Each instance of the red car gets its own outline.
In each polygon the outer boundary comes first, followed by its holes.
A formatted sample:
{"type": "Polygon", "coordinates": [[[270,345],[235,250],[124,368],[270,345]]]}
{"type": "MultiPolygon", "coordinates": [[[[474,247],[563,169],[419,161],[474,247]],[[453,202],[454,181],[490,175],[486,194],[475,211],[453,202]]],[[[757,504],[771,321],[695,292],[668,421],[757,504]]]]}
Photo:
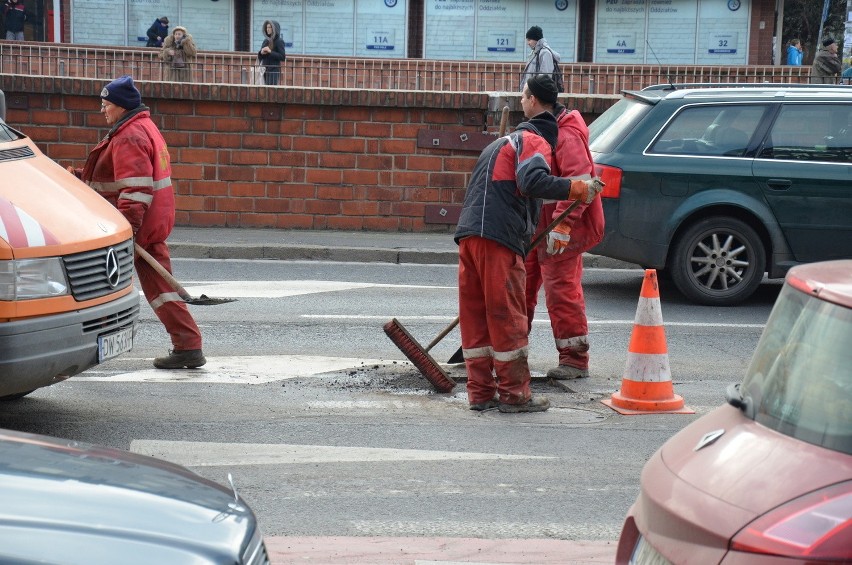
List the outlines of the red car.
{"type": "Polygon", "coordinates": [[[727,388],[727,404],[698,419],[666,442],[646,463],[641,476],[641,492],[625,520],[617,552],[617,564],[710,564],[789,565],[809,563],[852,563],[852,260],[805,264],[790,270],[765,328],[743,382],[727,388]]]}

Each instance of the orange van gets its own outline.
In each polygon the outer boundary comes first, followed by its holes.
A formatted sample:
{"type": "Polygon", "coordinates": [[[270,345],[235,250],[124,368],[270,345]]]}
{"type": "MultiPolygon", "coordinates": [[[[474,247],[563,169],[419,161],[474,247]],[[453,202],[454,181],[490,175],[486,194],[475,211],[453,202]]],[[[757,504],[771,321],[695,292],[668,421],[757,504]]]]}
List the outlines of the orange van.
{"type": "Polygon", "coordinates": [[[21,397],[38,388],[54,384],[131,349],[139,310],[139,294],[132,284],[134,250],[131,227],[121,213],[99,195],[41,152],[29,138],[5,124],[5,98],[0,90],[0,399],[7,400],[21,397]]]}

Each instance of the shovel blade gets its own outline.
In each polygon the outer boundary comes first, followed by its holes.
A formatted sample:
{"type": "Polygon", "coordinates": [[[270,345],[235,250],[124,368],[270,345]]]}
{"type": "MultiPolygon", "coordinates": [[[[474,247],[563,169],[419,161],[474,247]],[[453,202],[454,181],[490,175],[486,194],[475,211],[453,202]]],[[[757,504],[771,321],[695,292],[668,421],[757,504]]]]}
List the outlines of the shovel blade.
{"type": "Polygon", "coordinates": [[[212,298],[203,294],[199,297],[191,297],[185,301],[186,304],[195,305],[216,305],[228,303],[237,301],[235,298],[212,298]]]}
{"type": "Polygon", "coordinates": [[[460,347],[449,359],[447,362],[449,364],[459,364],[464,362],[463,349],[460,347]]]}

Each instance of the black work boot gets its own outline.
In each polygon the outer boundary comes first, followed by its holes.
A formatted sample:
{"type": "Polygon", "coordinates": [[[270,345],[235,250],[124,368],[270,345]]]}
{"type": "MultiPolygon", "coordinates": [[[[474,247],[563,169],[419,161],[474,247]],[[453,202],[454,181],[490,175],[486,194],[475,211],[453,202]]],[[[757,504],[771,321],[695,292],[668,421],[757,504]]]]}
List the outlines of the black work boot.
{"type": "Polygon", "coordinates": [[[495,398],[484,402],[476,403],[472,403],[469,405],[469,409],[475,411],[484,411],[492,409],[497,408],[499,404],[499,400],[495,398]]]}
{"type": "Polygon", "coordinates": [[[155,358],[153,362],[154,367],[160,369],[168,369],[197,368],[204,365],[206,361],[201,349],[180,351],[174,350],[166,357],[155,358]]]}
{"type": "Polygon", "coordinates": [[[543,396],[532,397],[523,404],[515,404],[499,403],[498,410],[503,413],[515,413],[538,412],[546,411],[550,405],[549,400],[543,396]]]}

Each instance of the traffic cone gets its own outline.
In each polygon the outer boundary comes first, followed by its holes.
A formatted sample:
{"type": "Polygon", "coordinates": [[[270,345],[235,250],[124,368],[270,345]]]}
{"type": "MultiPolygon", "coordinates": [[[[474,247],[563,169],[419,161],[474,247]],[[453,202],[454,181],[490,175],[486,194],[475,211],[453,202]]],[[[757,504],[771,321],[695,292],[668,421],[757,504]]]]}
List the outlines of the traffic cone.
{"type": "Polygon", "coordinates": [[[646,269],[628,351],[628,358],[620,391],[612,394],[610,399],[601,400],[604,404],[624,415],[663,413],[691,414],[695,412],[684,406],[684,400],[678,395],[674,394],[668,357],[664,326],[663,325],[656,269],[646,269]]]}

